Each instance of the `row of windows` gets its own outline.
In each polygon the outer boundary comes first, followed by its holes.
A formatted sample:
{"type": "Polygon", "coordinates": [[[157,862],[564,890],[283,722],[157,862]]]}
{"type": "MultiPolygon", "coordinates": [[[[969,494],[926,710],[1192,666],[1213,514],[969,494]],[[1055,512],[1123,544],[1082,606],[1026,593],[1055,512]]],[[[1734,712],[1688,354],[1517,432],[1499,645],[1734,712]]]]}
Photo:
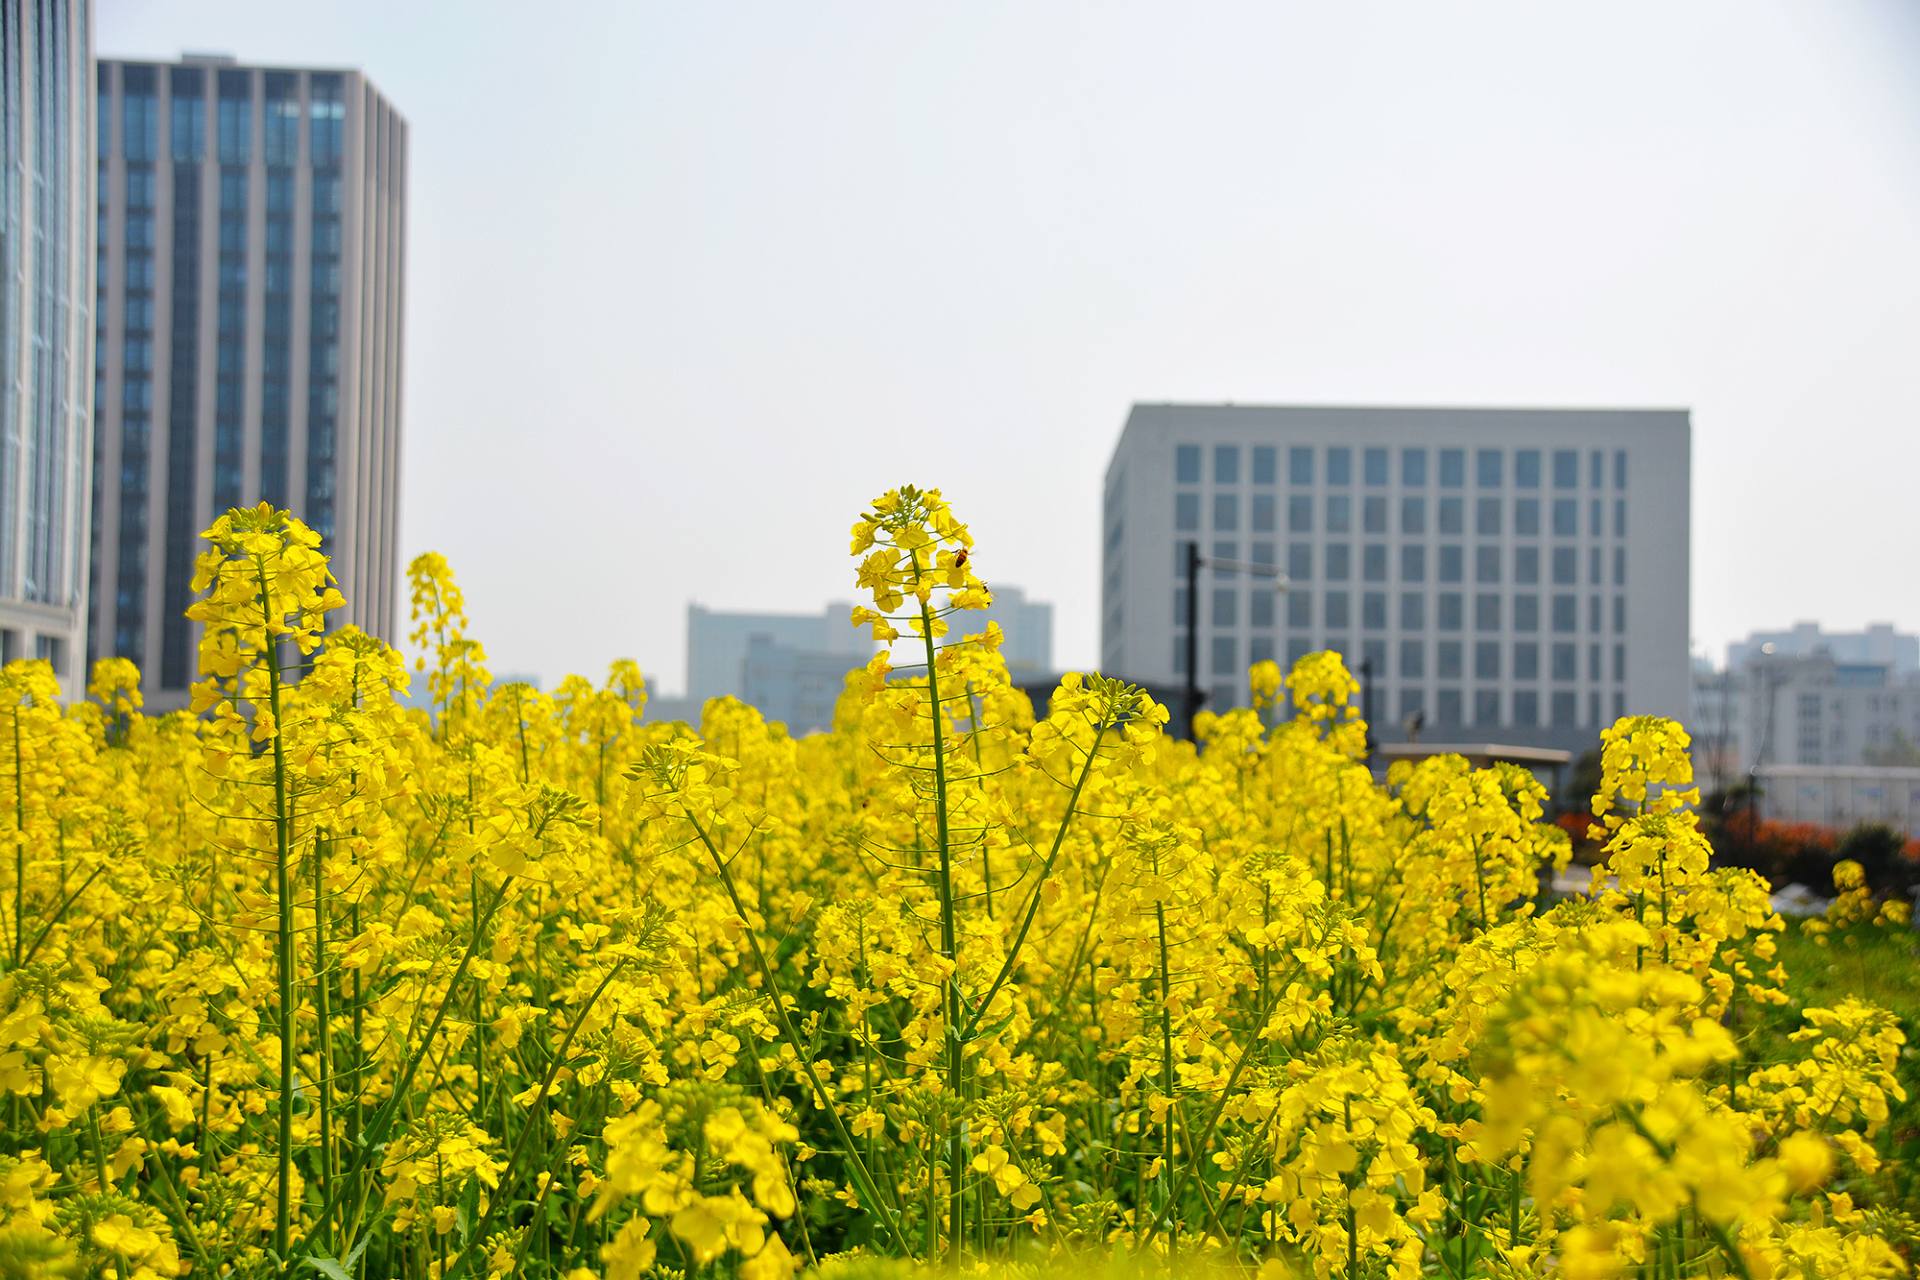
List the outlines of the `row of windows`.
{"type": "MultiPolygon", "coordinates": [[[[1472,677],[1483,680],[1548,681],[1558,684],[1577,683],[1583,679],[1579,644],[1559,641],[1546,646],[1534,641],[1501,642],[1405,639],[1390,649],[1385,641],[1361,640],[1361,652],[1378,676],[1394,674],[1404,680],[1418,680],[1430,675],[1443,679],[1466,677],[1470,658],[1472,677]],[[1388,664],[1389,652],[1397,661],[1388,664]]],[[[1587,644],[1584,678],[1590,684],[1625,682],[1625,646],[1617,643],[1609,648],[1597,643],[1587,644]]],[[[1212,676],[1232,675],[1240,671],[1241,639],[1232,635],[1213,635],[1208,638],[1212,676]]],[[[1289,636],[1289,648],[1303,653],[1326,647],[1348,649],[1351,643],[1342,639],[1318,644],[1308,635],[1289,636]]],[[[1175,674],[1185,675],[1185,633],[1175,634],[1175,674]]],[[[1248,652],[1272,650],[1275,637],[1248,637],[1248,652]]]]}
{"type": "MultiPolygon", "coordinates": [[[[1581,499],[1554,499],[1481,497],[1472,501],[1473,533],[1485,537],[1502,537],[1510,525],[1515,536],[1541,536],[1543,514],[1547,515],[1552,537],[1579,537],[1581,499]]],[[[1278,532],[1279,495],[1254,492],[1244,505],[1238,492],[1217,491],[1212,495],[1210,528],[1216,532],[1239,532],[1243,514],[1251,532],[1278,532]]],[[[1314,532],[1316,510],[1322,515],[1321,526],[1328,533],[1354,532],[1356,507],[1351,495],[1287,494],[1285,509],[1287,532],[1314,532]]],[[[1441,497],[1431,503],[1433,532],[1465,535],[1469,508],[1464,497],[1441,497]]],[[[1429,499],[1409,494],[1398,502],[1399,521],[1391,531],[1406,535],[1425,535],[1429,530],[1429,499]]],[[[1203,506],[1200,492],[1182,489],[1175,494],[1174,524],[1177,532],[1200,532],[1203,506]]],[[[1367,496],[1358,505],[1361,532],[1388,534],[1390,504],[1385,497],[1367,496]]],[[[1605,537],[1604,501],[1589,498],[1587,528],[1589,537],[1605,537]]],[[[1626,537],[1626,500],[1613,500],[1612,536],[1626,537]]]]}
{"type": "MultiPolygon", "coordinates": [[[[1604,633],[1603,595],[1588,595],[1585,628],[1581,624],[1580,597],[1573,593],[1503,595],[1499,593],[1400,592],[1394,618],[1401,632],[1442,631],[1499,632],[1507,620],[1515,633],[1530,634],[1546,630],[1563,635],[1604,633]]],[[[1287,626],[1298,631],[1313,627],[1316,611],[1327,628],[1349,628],[1357,603],[1360,627],[1373,633],[1389,630],[1389,592],[1289,591],[1282,606],[1276,593],[1256,590],[1244,597],[1247,623],[1253,628],[1272,628],[1283,608],[1287,626]]],[[[1243,597],[1232,589],[1215,588],[1204,612],[1216,629],[1239,626],[1243,597]]],[[[1611,596],[1611,630],[1614,635],[1625,635],[1625,596],[1611,596]]],[[[1187,589],[1177,586],[1173,594],[1173,625],[1183,628],[1188,614],[1187,589]]]]}
{"type": "MultiPolygon", "coordinates": [[[[1581,584],[1581,547],[1522,545],[1507,549],[1497,545],[1479,544],[1472,547],[1472,581],[1482,585],[1497,585],[1508,579],[1521,586],[1541,584],[1543,566],[1551,585],[1568,586],[1581,584]]],[[[1455,542],[1435,545],[1379,542],[1358,544],[1358,577],[1362,582],[1388,583],[1393,560],[1397,558],[1397,581],[1409,584],[1426,583],[1431,565],[1434,581],[1443,584],[1467,582],[1467,546],[1455,542]]],[[[1252,565],[1281,570],[1290,585],[1315,581],[1345,582],[1355,578],[1355,544],[1340,542],[1318,545],[1304,541],[1288,542],[1284,564],[1275,559],[1278,544],[1256,540],[1249,544],[1252,565]]],[[[1603,568],[1611,567],[1611,586],[1626,586],[1626,549],[1618,546],[1609,549],[1585,547],[1585,585],[1603,585],[1603,568]]],[[[1239,542],[1229,539],[1212,542],[1212,556],[1218,560],[1239,562],[1239,542]]],[[[1177,581],[1185,581],[1187,543],[1175,543],[1173,570],[1177,581]]],[[[1217,577],[1230,578],[1239,576],[1231,567],[1210,570],[1217,577]]]]}
{"type": "MultiPolygon", "coordinates": [[[[262,160],[271,167],[298,164],[302,122],[307,124],[309,159],[318,166],[338,163],[342,153],[345,120],[344,83],[337,74],[312,75],[307,103],[300,102],[297,73],[265,72],[261,118],[262,160]]],[[[221,164],[246,165],[253,159],[254,106],[250,71],[221,71],[215,108],[216,155],[221,164]]],[[[158,160],[159,103],[154,68],[130,66],[124,70],[120,135],[123,156],[130,161],[158,160]]],[[[169,129],[169,154],[175,161],[199,161],[206,157],[207,121],[204,80],[197,68],[176,68],[172,70],[169,129]]],[[[112,114],[104,108],[99,114],[99,155],[103,159],[112,154],[112,114]]],[[[107,68],[101,67],[103,87],[107,68]]]]}
{"type": "MultiPolygon", "coordinates": [[[[1626,714],[1625,690],[1589,690],[1583,700],[1577,690],[1466,688],[1456,685],[1443,685],[1430,689],[1422,685],[1399,686],[1396,697],[1389,698],[1390,690],[1378,690],[1377,719],[1393,713],[1402,723],[1419,714],[1437,725],[1454,725],[1588,728],[1600,725],[1604,709],[1614,719],[1626,714]]],[[[1249,704],[1244,684],[1216,683],[1209,690],[1210,705],[1217,709],[1249,704]]],[[[1248,654],[1249,663],[1281,657],[1269,647],[1248,654]]],[[[1290,662],[1312,650],[1290,645],[1285,660],[1290,662]]]]}
{"type": "Polygon", "coordinates": [[[306,510],[312,526],[327,540],[334,534],[339,304],[339,173],[316,170],[312,182],[312,211],[315,248],[311,260],[309,383],[306,510]]]}
{"type": "MultiPolygon", "coordinates": [[[[188,598],[195,554],[198,373],[199,289],[174,289],[172,297],[175,370],[171,381],[169,414],[171,446],[168,461],[162,590],[167,601],[188,598]]],[[[174,231],[175,279],[198,279],[200,258],[201,194],[197,168],[187,163],[175,164],[174,231]]],[[[190,628],[182,610],[170,607],[162,612],[160,671],[162,688],[183,689],[189,682],[190,628]]],[[[204,108],[196,97],[194,102],[201,138],[204,146],[204,108]]],[[[180,100],[175,100],[175,122],[178,129],[180,100]]]]}
{"type": "MultiPolygon", "coordinates": [[[[1509,475],[1516,488],[1538,489],[1548,477],[1555,489],[1578,489],[1582,481],[1582,450],[1480,449],[1405,447],[1398,449],[1400,484],[1406,488],[1426,488],[1431,473],[1441,488],[1466,488],[1470,460],[1478,489],[1503,488],[1509,475]],[[1429,457],[1437,464],[1429,471],[1429,457]]],[[[1285,449],[1288,482],[1295,486],[1313,486],[1317,472],[1329,488],[1353,485],[1357,455],[1361,482],[1372,488],[1389,485],[1393,451],[1385,447],[1292,446],[1285,449]]],[[[1225,485],[1241,483],[1243,453],[1253,485],[1276,484],[1281,450],[1279,446],[1222,444],[1211,446],[1213,482],[1225,485]]],[[[1200,445],[1178,445],[1175,452],[1176,480],[1183,484],[1200,484],[1205,450],[1200,445]]],[[[1606,450],[1586,451],[1586,487],[1603,489],[1608,468],[1606,450]]],[[[1626,451],[1612,451],[1612,488],[1624,491],[1627,486],[1626,451]]]]}

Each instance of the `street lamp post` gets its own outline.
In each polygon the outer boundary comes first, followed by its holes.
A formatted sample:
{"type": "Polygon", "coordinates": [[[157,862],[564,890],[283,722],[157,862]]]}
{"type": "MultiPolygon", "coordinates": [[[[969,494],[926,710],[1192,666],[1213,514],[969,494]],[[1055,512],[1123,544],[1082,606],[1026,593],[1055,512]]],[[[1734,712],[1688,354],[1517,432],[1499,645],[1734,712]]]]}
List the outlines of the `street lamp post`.
{"type": "Polygon", "coordinates": [[[1198,635],[1200,570],[1206,566],[1273,578],[1276,592],[1284,594],[1291,584],[1287,574],[1277,566],[1271,565],[1202,557],[1198,542],[1191,540],[1185,543],[1186,623],[1185,660],[1185,681],[1183,693],[1183,712],[1188,740],[1196,740],[1194,724],[1205,697],[1199,683],[1199,640],[1198,635]]]}
{"type": "Polygon", "coordinates": [[[1202,562],[1197,541],[1188,541],[1186,545],[1186,613],[1185,686],[1183,704],[1183,715],[1189,741],[1195,740],[1194,725],[1199,711],[1202,696],[1198,680],[1198,578],[1202,562]]]}

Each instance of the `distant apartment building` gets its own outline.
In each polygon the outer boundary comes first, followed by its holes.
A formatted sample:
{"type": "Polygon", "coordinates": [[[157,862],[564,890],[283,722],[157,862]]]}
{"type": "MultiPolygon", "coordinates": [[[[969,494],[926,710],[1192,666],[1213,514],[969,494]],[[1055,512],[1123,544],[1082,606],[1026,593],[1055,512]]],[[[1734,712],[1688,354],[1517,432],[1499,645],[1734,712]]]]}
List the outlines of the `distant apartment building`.
{"type": "MultiPolygon", "coordinates": [[[[851,625],[852,603],[837,601],[818,613],[795,614],[716,611],[694,604],[688,609],[688,683],[684,699],[663,699],[649,709],[649,718],[698,720],[706,701],[723,695],[741,698],[797,735],[830,728],[834,709],[847,673],[867,663],[876,651],[869,630],[851,625]]],[[[1032,600],[1018,586],[993,586],[994,605],[983,613],[967,613],[954,618],[955,635],[982,631],[991,619],[1004,633],[1001,652],[1015,678],[1051,671],[1052,605],[1032,600]]],[[[916,663],[918,656],[897,645],[896,664],[916,663]]]]}
{"type": "Polygon", "coordinates": [[[862,655],[796,648],[760,634],[751,637],[742,666],[742,700],[759,710],[767,720],[785,724],[792,735],[799,736],[831,729],[837,704],[848,674],[864,661],[862,655]]]}
{"type": "Polygon", "coordinates": [[[94,104],[90,73],[93,6],[85,0],[0,0],[0,132],[4,133],[4,173],[0,175],[0,661],[32,656],[49,660],[70,697],[84,689],[94,338],[94,104]]]}
{"type": "Polygon", "coordinates": [[[1745,639],[1728,644],[1727,668],[1737,670],[1762,657],[1797,658],[1826,653],[1840,663],[1884,665],[1895,675],[1920,673],[1920,635],[1898,632],[1891,623],[1874,623],[1859,631],[1827,631],[1814,622],[1802,621],[1783,631],[1756,631],[1745,639]]]}
{"type": "Polygon", "coordinates": [[[1046,602],[1031,600],[1021,587],[990,584],[993,603],[984,615],[964,615],[964,623],[956,623],[969,633],[981,631],[989,620],[999,625],[1003,634],[1000,652],[1010,671],[1016,677],[1053,671],[1053,605],[1046,602]]]}
{"type": "Polygon", "coordinates": [[[266,502],[291,509],[323,536],[348,606],[342,618],[390,640],[396,638],[402,328],[408,144],[406,123],[357,70],[242,66],[228,58],[189,56],[178,63],[104,60],[98,64],[98,306],[91,651],[134,659],[146,672],[150,704],[178,706],[196,674],[196,627],[183,617],[201,531],[226,508],[266,502]]]}
{"type": "Polygon", "coordinates": [[[1689,705],[1688,608],[1690,422],[1686,411],[1141,405],[1132,410],[1106,473],[1103,521],[1102,666],[1107,672],[1174,686],[1185,680],[1188,544],[1208,562],[1199,575],[1198,680],[1214,709],[1247,702],[1247,666],[1268,657],[1284,665],[1312,650],[1339,649],[1356,671],[1368,665],[1376,731],[1389,742],[1418,720],[1428,741],[1496,740],[1578,748],[1622,713],[1686,714],[1689,705]]]}
{"type": "Polygon", "coordinates": [[[746,660],[755,640],[801,652],[832,655],[836,661],[844,660],[843,672],[864,664],[875,651],[869,633],[851,624],[852,603],[833,603],[819,613],[797,614],[717,611],[693,603],[688,610],[686,696],[697,718],[699,710],[711,698],[726,696],[747,699],[746,660]]]}
{"type": "Polygon", "coordinates": [[[1920,670],[1909,662],[1911,637],[1878,626],[1865,633],[1812,633],[1814,640],[1778,639],[1802,632],[1764,633],[1729,647],[1730,665],[1722,670],[1696,664],[1690,725],[1695,746],[1696,770],[1713,787],[1743,782],[1753,770],[1775,767],[1851,769],[1862,767],[1920,766],[1920,670]]]}

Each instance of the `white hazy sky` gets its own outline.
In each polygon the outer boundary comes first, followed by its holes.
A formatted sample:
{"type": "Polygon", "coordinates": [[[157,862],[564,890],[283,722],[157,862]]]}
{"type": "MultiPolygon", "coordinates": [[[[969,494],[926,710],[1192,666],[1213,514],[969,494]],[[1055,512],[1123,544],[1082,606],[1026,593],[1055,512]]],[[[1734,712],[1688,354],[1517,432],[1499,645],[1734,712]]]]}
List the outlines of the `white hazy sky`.
{"type": "Polygon", "coordinates": [[[840,3],[590,4],[100,0],[96,43],[103,55],[172,58],[185,49],[230,52],[247,61],[361,66],[411,123],[403,554],[436,548],[451,557],[496,670],[557,676],[631,655],[668,690],[682,687],[685,605],[804,610],[852,592],[844,531],[871,495],[900,482],[940,485],[975,530],[982,573],[1056,602],[1057,659],[1090,664],[1097,654],[1099,491],[1107,456],[1133,400],[1690,407],[1695,413],[1692,630],[1698,648],[1799,618],[1920,627],[1914,492],[1920,473],[1920,7],[1907,0],[1407,4],[840,3]]]}

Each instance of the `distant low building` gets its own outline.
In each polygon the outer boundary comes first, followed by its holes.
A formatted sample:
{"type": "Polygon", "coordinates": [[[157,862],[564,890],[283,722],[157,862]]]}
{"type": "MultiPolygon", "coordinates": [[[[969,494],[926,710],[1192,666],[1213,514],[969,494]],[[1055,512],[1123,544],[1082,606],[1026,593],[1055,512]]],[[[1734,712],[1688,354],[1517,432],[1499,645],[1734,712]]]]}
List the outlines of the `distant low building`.
{"type": "Polygon", "coordinates": [[[1920,837],[1920,767],[1762,765],[1757,775],[1768,820],[1811,823],[1843,831],[1865,824],[1882,824],[1913,838],[1920,837]]]}
{"type": "Polygon", "coordinates": [[[754,636],[743,664],[744,682],[743,700],[760,711],[768,721],[783,723],[794,737],[831,728],[835,707],[849,673],[861,665],[858,660],[846,654],[801,649],[779,643],[765,636],[754,636]]]}
{"type": "Polygon", "coordinates": [[[697,727],[700,721],[702,705],[683,695],[667,695],[650,692],[643,719],[651,723],[684,722],[697,727]]]}
{"type": "MultiPolygon", "coordinates": [[[[851,625],[852,603],[835,601],[818,613],[796,614],[717,611],[694,603],[688,609],[688,681],[683,699],[655,699],[648,712],[651,720],[683,719],[697,724],[706,702],[717,697],[733,696],[756,707],[771,721],[783,722],[795,736],[828,728],[847,674],[867,663],[877,651],[869,630],[851,625]]],[[[991,609],[956,616],[945,642],[982,631],[989,620],[998,624],[1003,634],[1001,653],[1016,681],[1052,670],[1052,604],[1031,600],[1019,586],[994,585],[991,609]]],[[[920,662],[919,639],[904,637],[894,646],[896,667],[920,662]]]]}
{"type": "Polygon", "coordinates": [[[798,651],[832,655],[845,662],[842,671],[864,664],[875,651],[868,631],[854,628],[850,620],[853,604],[835,602],[818,613],[800,614],[732,612],[712,610],[695,603],[688,607],[687,699],[697,708],[714,697],[731,696],[745,699],[747,687],[745,665],[750,648],[756,639],[798,651]]]}
{"type": "Polygon", "coordinates": [[[1727,668],[1735,671],[1764,656],[1787,658],[1811,657],[1824,651],[1840,663],[1885,665],[1898,675],[1920,673],[1920,636],[1899,632],[1889,623],[1874,623],[1859,632],[1825,631],[1815,622],[1802,621],[1783,631],[1755,631],[1746,639],[1728,645],[1727,668]]]}
{"type": "MultiPolygon", "coordinates": [[[[993,603],[984,616],[999,625],[1004,636],[1000,652],[1010,671],[1016,675],[1047,672],[1053,668],[1053,605],[1029,599],[1023,589],[1017,586],[991,585],[993,603]]],[[[979,631],[985,624],[975,616],[968,617],[965,628],[969,632],[979,631]]]]}
{"type": "MultiPolygon", "coordinates": [[[[1878,655],[1871,659],[1850,658],[1824,645],[1803,653],[1799,641],[1772,640],[1729,647],[1737,660],[1721,671],[1696,663],[1689,725],[1694,741],[1697,772],[1710,787],[1725,787],[1767,766],[1852,767],[1920,766],[1920,672],[1906,664],[1907,637],[1876,627],[1866,633],[1836,636],[1846,653],[1878,655]]],[[[1805,637],[1809,631],[1797,627],[1795,632],[1770,634],[1805,637]]]]}

